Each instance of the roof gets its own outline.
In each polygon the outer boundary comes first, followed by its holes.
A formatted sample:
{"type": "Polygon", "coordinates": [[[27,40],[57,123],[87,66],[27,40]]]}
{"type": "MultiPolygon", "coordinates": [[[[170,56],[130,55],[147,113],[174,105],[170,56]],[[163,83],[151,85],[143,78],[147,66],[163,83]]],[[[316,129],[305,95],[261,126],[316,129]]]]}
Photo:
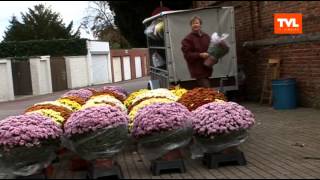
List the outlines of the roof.
{"type": "Polygon", "coordinates": [[[199,8],[191,9],[183,10],[179,10],[165,11],[161,12],[158,14],[145,19],[144,19],[142,23],[144,24],[155,19],[159,17],[161,17],[165,15],[172,14],[176,14],[184,12],[195,11],[205,9],[209,9],[224,8],[231,8],[229,7],[224,7],[212,6],[214,7],[199,8]]]}

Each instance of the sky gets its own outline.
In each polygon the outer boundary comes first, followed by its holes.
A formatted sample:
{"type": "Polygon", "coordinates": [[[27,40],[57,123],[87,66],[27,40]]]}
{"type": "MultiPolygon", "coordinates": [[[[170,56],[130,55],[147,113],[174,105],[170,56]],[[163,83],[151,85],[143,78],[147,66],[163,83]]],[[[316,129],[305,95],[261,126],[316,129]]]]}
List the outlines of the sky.
{"type": "MultiPolygon", "coordinates": [[[[89,5],[89,1],[0,1],[0,41],[3,41],[4,32],[9,25],[9,21],[13,15],[17,16],[18,20],[21,20],[21,12],[26,13],[28,10],[28,8],[33,8],[33,6],[41,3],[51,7],[54,12],[59,12],[64,22],[67,26],[73,19],[74,27],[73,25],[74,31],[79,26],[83,17],[86,16],[86,10],[89,5]]],[[[92,34],[88,34],[83,30],[81,30],[81,37],[86,38],[93,39],[92,34]]]]}

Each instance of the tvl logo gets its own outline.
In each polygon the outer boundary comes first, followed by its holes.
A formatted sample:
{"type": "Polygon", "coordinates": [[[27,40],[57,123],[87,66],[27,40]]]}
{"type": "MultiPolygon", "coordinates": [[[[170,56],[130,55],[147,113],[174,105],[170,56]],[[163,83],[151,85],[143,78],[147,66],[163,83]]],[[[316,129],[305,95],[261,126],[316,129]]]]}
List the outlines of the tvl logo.
{"type": "Polygon", "coordinates": [[[294,18],[290,18],[289,20],[285,18],[279,18],[276,20],[280,23],[280,27],[282,28],[284,27],[284,23],[286,23],[286,27],[290,27],[299,28],[299,24],[296,24],[296,19],[294,18]]]}
{"type": "Polygon", "coordinates": [[[302,34],[302,14],[294,13],[277,13],[279,14],[274,14],[274,33],[277,34],[302,34]]]}

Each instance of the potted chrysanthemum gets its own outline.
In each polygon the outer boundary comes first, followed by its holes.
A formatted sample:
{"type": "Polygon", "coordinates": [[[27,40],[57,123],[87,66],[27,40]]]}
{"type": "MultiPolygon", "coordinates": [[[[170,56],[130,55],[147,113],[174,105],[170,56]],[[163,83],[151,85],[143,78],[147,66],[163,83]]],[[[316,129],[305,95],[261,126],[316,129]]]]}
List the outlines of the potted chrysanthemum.
{"type": "Polygon", "coordinates": [[[42,170],[48,167],[55,158],[55,151],[60,147],[60,138],[63,132],[60,126],[49,118],[36,113],[26,115],[12,116],[0,121],[0,172],[5,173],[8,178],[23,177],[41,173],[42,170]]]}
{"type": "Polygon", "coordinates": [[[195,143],[193,147],[193,158],[203,157],[205,153],[215,153],[224,152],[229,148],[234,148],[238,146],[246,140],[248,134],[248,130],[254,125],[255,119],[253,113],[244,107],[234,102],[213,102],[204,105],[200,107],[193,111],[194,116],[193,123],[193,130],[195,139],[195,143]]]}
{"type": "Polygon", "coordinates": [[[126,114],[121,111],[117,108],[110,105],[105,105],[103,106],[97,106],[89,107],[73,113],[65,124],[64,129],[64,133],[65,137],[63,142],[66,147],[76,153],[82,158],[90,162],[94,165],[101,161],[108,162],[109,167],[115,164],[113,157],[122,150],[127,140],[128,136],[128,118],[126,114]]]}
{"type": "Polygon", "coordinates": [[[145,107],[138,111],[137,115],[134,119],[134,123],[132,131],[132,136],[137,140],[140,150],[142,150],[147,158],[152,161],[162,159],[166,157],[168,153],[181,148],[189,144],[192,138],[192,114],[188,110],[188,109],[179,103],[174,102],[170,103],[156,103],[145,107]]]}

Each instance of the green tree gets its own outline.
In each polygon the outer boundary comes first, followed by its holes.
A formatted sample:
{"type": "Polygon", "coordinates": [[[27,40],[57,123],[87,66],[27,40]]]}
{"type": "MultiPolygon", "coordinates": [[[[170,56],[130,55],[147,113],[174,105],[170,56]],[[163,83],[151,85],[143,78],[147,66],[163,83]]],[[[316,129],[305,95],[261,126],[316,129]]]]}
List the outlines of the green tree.
{"type": "Polygon", "coordinates": [[[80,38],[80,33],[79,28],[74,34],[72,30],[73,24],[73,20],[66,26],[63,22],[62,18],[61,18],[59,13],[53,12],[50,7],[46,7],[41,4],[39,5],[35,5],[33,9],[29,8],[27,13],[21,13],[22,18],[22,22],[19,22],[15,16],[13,16],[3,38],[4,38],[4,42],[11,41],[41,40],[64,39],[76,39],[80,38]]]}

